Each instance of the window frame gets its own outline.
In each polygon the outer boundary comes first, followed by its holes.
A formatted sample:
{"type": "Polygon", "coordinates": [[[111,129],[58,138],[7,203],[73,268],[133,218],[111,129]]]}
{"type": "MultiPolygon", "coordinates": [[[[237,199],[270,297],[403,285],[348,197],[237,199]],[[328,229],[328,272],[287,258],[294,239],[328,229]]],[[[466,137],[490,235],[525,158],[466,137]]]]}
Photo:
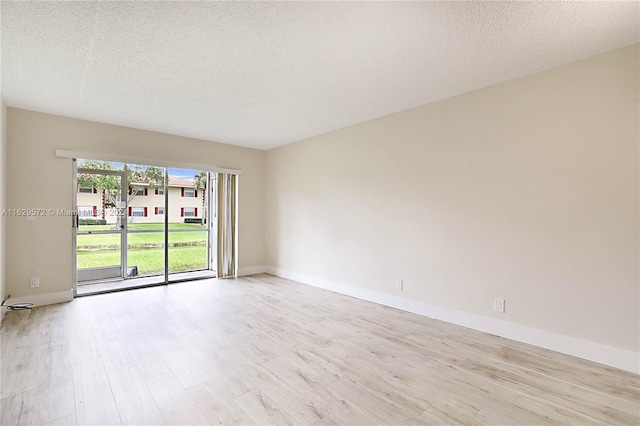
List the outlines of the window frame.
{"type": "Polygon", "coordinates": [[[133,207],[132,205],[131,210],[131,217],[145,217],[144,211],[145,213],[145,207],[133,207]]]}
{"type": "Polygon", "coordinates": [[[193,217],[193,218],[197,217],[197,208],[195,207],[183,207],[183,217],[193,217]]]}
{"type": "Polygon", "coordinates": [[[131,187],[131,190],[130,195],[135,196],[146,196],[147,194],[147,188],[145,187],[131,187]]]}

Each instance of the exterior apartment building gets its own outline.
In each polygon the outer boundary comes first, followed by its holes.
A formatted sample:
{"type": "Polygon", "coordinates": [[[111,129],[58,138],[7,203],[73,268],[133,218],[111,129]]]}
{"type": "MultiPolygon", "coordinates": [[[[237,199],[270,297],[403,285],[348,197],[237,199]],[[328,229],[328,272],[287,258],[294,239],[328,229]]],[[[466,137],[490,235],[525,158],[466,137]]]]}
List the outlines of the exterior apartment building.
{"type": "MultiPolygon", "coordinates": [[[[193,181],[176,177],[170,175],[168,186],[169,211],[165,212],[164,193],[164,188],[152,188],[147,184],[131,184],[128,190],[128,196],[130,200],[127,210],[127,223],[153,223],[164,222],[165,213],[168,213],[169,223],[184,223],[187,218],[203,218],[205,200],[203,191],[194,189],[193,181]]],[[[79,187],[77,197],[78,213],[81,219],[105,219],[107,224],[115,224],[117,219],[117,210],[112,208],[103,209],[102,192],[95,188],[87,188],[79,187]]]]}

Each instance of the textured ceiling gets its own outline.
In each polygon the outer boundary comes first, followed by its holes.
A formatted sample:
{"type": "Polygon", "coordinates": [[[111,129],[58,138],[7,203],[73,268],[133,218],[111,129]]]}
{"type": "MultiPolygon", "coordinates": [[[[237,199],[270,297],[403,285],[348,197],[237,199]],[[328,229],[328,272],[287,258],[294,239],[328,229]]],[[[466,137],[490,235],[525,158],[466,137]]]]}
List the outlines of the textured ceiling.
{"type": "Polygon", "coordinates": [[[266,149],[392,113],[633,44],[639,40],[639,2],[623,2],[214,2],[1,2],[1,94],[9,106],[257,148],[266,149]]]}

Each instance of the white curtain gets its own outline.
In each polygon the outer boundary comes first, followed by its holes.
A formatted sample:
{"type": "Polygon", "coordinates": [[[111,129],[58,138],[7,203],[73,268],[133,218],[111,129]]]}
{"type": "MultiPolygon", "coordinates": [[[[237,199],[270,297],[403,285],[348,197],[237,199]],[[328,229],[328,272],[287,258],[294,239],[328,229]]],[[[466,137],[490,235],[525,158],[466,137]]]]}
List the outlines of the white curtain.
{"type": "Polygon", "coordinates": [[[237,221],[237,195],[238,175],[225,174],[219,173],[217,179],[217,214],[218,218],[217,229],[218,234],[217,261],[217,278],[229,278],[237,276],[237,243],[236,239],[237,221]]]}

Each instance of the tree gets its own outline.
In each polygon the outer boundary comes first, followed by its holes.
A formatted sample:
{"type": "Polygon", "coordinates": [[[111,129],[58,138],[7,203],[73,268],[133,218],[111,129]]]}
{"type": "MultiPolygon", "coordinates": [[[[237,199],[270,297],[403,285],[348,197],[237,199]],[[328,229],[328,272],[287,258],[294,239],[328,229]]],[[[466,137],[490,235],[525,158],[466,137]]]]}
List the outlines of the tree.
{"type": "Polygon", "coordinates": [[[199,171],[195,175],[193,181],[193,186],[196,191],[201,191],[202,195],[203,217],[206,218],[207,211],[206,200],[206,190],[208,186],[209,172],[199,171]]]}
{"type": "MultiPolygon", "coordinates": [[[[88,187],[95,188],[101,192],[102,196],[102,218],[105,219],[105,210],[108,208],[113,208],[118,206],[117,201],[122,200],[122,189],[120,185],[120,179],[118,175],[87,173],[78,173],[77,178],[77,183],[79,187],[88,187]]],[[[125,174],[127,190],[127,206],[135,197],[138,191],[132,190],[137,186],[147,187],[151,189],[164,186],[164,170],[158,167],[150,166],[131,165],[126,167],[126,172],[125,174]]],[[[110,161],[83,160],[77,167],[87,169],[109,171],[117,170],[110,161]]]]}

